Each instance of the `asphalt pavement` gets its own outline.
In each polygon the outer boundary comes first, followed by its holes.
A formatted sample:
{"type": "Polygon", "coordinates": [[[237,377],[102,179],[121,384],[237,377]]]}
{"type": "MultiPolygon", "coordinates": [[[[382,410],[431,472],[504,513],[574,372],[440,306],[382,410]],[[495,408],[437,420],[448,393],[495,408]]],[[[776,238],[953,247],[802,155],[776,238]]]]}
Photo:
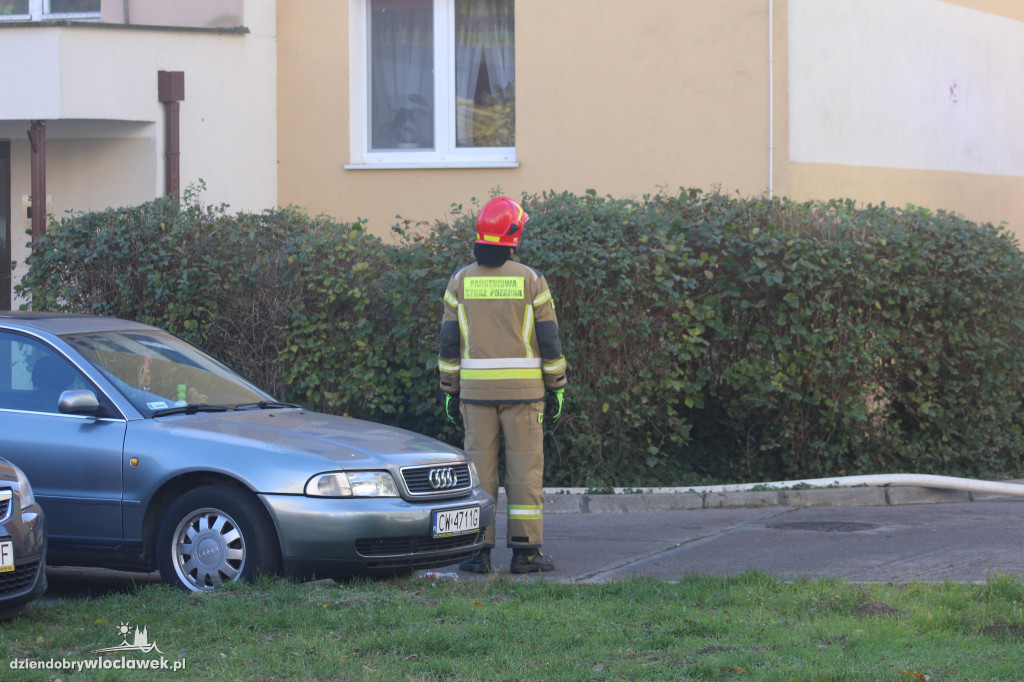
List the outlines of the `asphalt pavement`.
{"type": "MultiPolygon", "coordinates": [[[[727,576],[753,570],[768,572],[784,580],[821,577],[840,578],[850,582],[881,583],[920,581],[983,582],[990,575],[1001,573],[1024,575],[1024,497],[913,487],[861,487],[717,493],[665,492],[652,491],[639,494],[562,494],[554,489],[546,494],[544,552],[556,559],[555,571],[517,576],[508,572],[512,551],[505,547],[506,501],[501,494],[492,563],[497,576],[585,583],[607,581],[632,576],[646,576],[675,581],[691,574],[727,576]]],[[[158,575],[87,569],[50,567],[48,599],[83,597],[134,590],[135,586],[159,581],[158,575]]],[[[487,580],[490,576],[460,572],[453,566],[432,571],[458,574],[458,580],[487,580]]]]}
{"type": "MultiPolygon", "coordinates": [[[[556,559],[556,571],[542,574],[545,579],[588,583],[633,576],[647,576],[676,581],[690,574],[726,576],[757,569],[790,580],[802,577],[832,577],[854,582],[884,582],[931,581],[978,582],[995,573],[1024,574],[1024,497],[916,487],[859,487],[748,492],[605,495],[546,495],[544,552],[556,559]]],[[[500,513],[492,564],[499,573],[507,574],[512,551],[504,547],[504,513],[500,513]]],[[[480,579],[484,576],[460,573],[460,579],[480,579]]]]}

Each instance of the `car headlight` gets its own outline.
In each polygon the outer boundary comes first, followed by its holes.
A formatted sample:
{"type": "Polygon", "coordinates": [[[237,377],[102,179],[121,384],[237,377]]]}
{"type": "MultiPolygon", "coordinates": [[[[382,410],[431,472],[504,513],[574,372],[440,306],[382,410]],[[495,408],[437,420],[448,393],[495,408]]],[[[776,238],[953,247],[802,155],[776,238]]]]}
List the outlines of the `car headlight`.
{"type": "Polygon", "coordinates": [[[330,472],[316,475],[309,480],[305,487],[305,495],[320,497],[399,497],[399,492],[392,476],[386,472],[330,472]]]}
{"type": "Polygon", "coordinates": [[[32,488],[26,476],[19,468],[15,468],[17,476],[17,480],[19,489],[20,505],[22,510],[35,504],[34,493],[32,488]]]}

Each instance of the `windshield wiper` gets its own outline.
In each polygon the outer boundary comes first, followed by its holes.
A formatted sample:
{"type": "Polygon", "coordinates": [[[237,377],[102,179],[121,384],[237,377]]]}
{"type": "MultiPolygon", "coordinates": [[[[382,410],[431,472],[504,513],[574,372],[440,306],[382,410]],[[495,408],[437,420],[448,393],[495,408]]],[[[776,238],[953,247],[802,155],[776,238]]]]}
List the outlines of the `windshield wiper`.
{"type": "Polygon", "coordinates": [[[198,412],[224,412],[229,410],[228,406],[218,405],[210,405],[202,403],[183,405],[155,410],[151,416],[158,417],[177,414],[194,414],[198,412]]]}
{"type": "Polygon", "coordinates": [[[268,409],[297,408],[301,406],[295,404],[284,402],[270,400],[272,401],[262,401],[255,403],[240,404],[235,406],[233,409],[238,410],[242,410],[250,408],[268,409]]]}

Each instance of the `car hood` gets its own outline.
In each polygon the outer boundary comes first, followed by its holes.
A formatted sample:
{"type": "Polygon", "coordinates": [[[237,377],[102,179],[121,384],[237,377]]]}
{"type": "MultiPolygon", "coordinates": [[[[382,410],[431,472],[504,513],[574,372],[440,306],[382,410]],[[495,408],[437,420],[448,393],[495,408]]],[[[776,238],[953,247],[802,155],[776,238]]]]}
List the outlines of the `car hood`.
{"type": "Polygon", "coordinates": [[[200,413],[189,415],[175,415],[154,419],[165,429],[173,430],[178,437],[218,441],[225,445],[231,444],[294,455],[302,454],[353,465],[364,459],[367,464],[384,459],[403,464],[410,460],[446,458],[462,454],[460,450],[434,439],[410,431],[371,422],[313,412],[302,409],[273,409],[200,413]]]}

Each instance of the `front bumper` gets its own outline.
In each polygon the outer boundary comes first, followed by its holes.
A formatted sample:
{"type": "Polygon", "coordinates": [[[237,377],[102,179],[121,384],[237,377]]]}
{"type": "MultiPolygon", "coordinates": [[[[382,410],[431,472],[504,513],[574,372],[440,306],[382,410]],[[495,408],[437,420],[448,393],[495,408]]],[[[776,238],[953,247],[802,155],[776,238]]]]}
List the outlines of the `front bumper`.
{"type": "Polygon", "coordinates": [[[476,554],[484,545],[483,529],[495,521],[495,501],[480,489],[473,489],[470,493],[455,499],[409,501],[401,498],[357,498],[347,499],[276,495],[261,495],[273,519],[281,545],[283,570],[287,576],[304,578],[315,577],[330,578],[391,573],[451,565],[476,554]],[[432,539],[431,534],[432,512],[457,508],[480,506],[480,532],[447,538],[432,539]]]}
{"type": "Polygon", "coordinates": [[[30,513],[22,513],[18,528],[17,554],[14,563],[14,571],[0,573],[0,620],[6,620],[14,617],[24,611],[27,604],[39,598],[46,590],[48,585],[45,571],[46,563],[46,532],[45,517],[39,511],[30,513]]]}

